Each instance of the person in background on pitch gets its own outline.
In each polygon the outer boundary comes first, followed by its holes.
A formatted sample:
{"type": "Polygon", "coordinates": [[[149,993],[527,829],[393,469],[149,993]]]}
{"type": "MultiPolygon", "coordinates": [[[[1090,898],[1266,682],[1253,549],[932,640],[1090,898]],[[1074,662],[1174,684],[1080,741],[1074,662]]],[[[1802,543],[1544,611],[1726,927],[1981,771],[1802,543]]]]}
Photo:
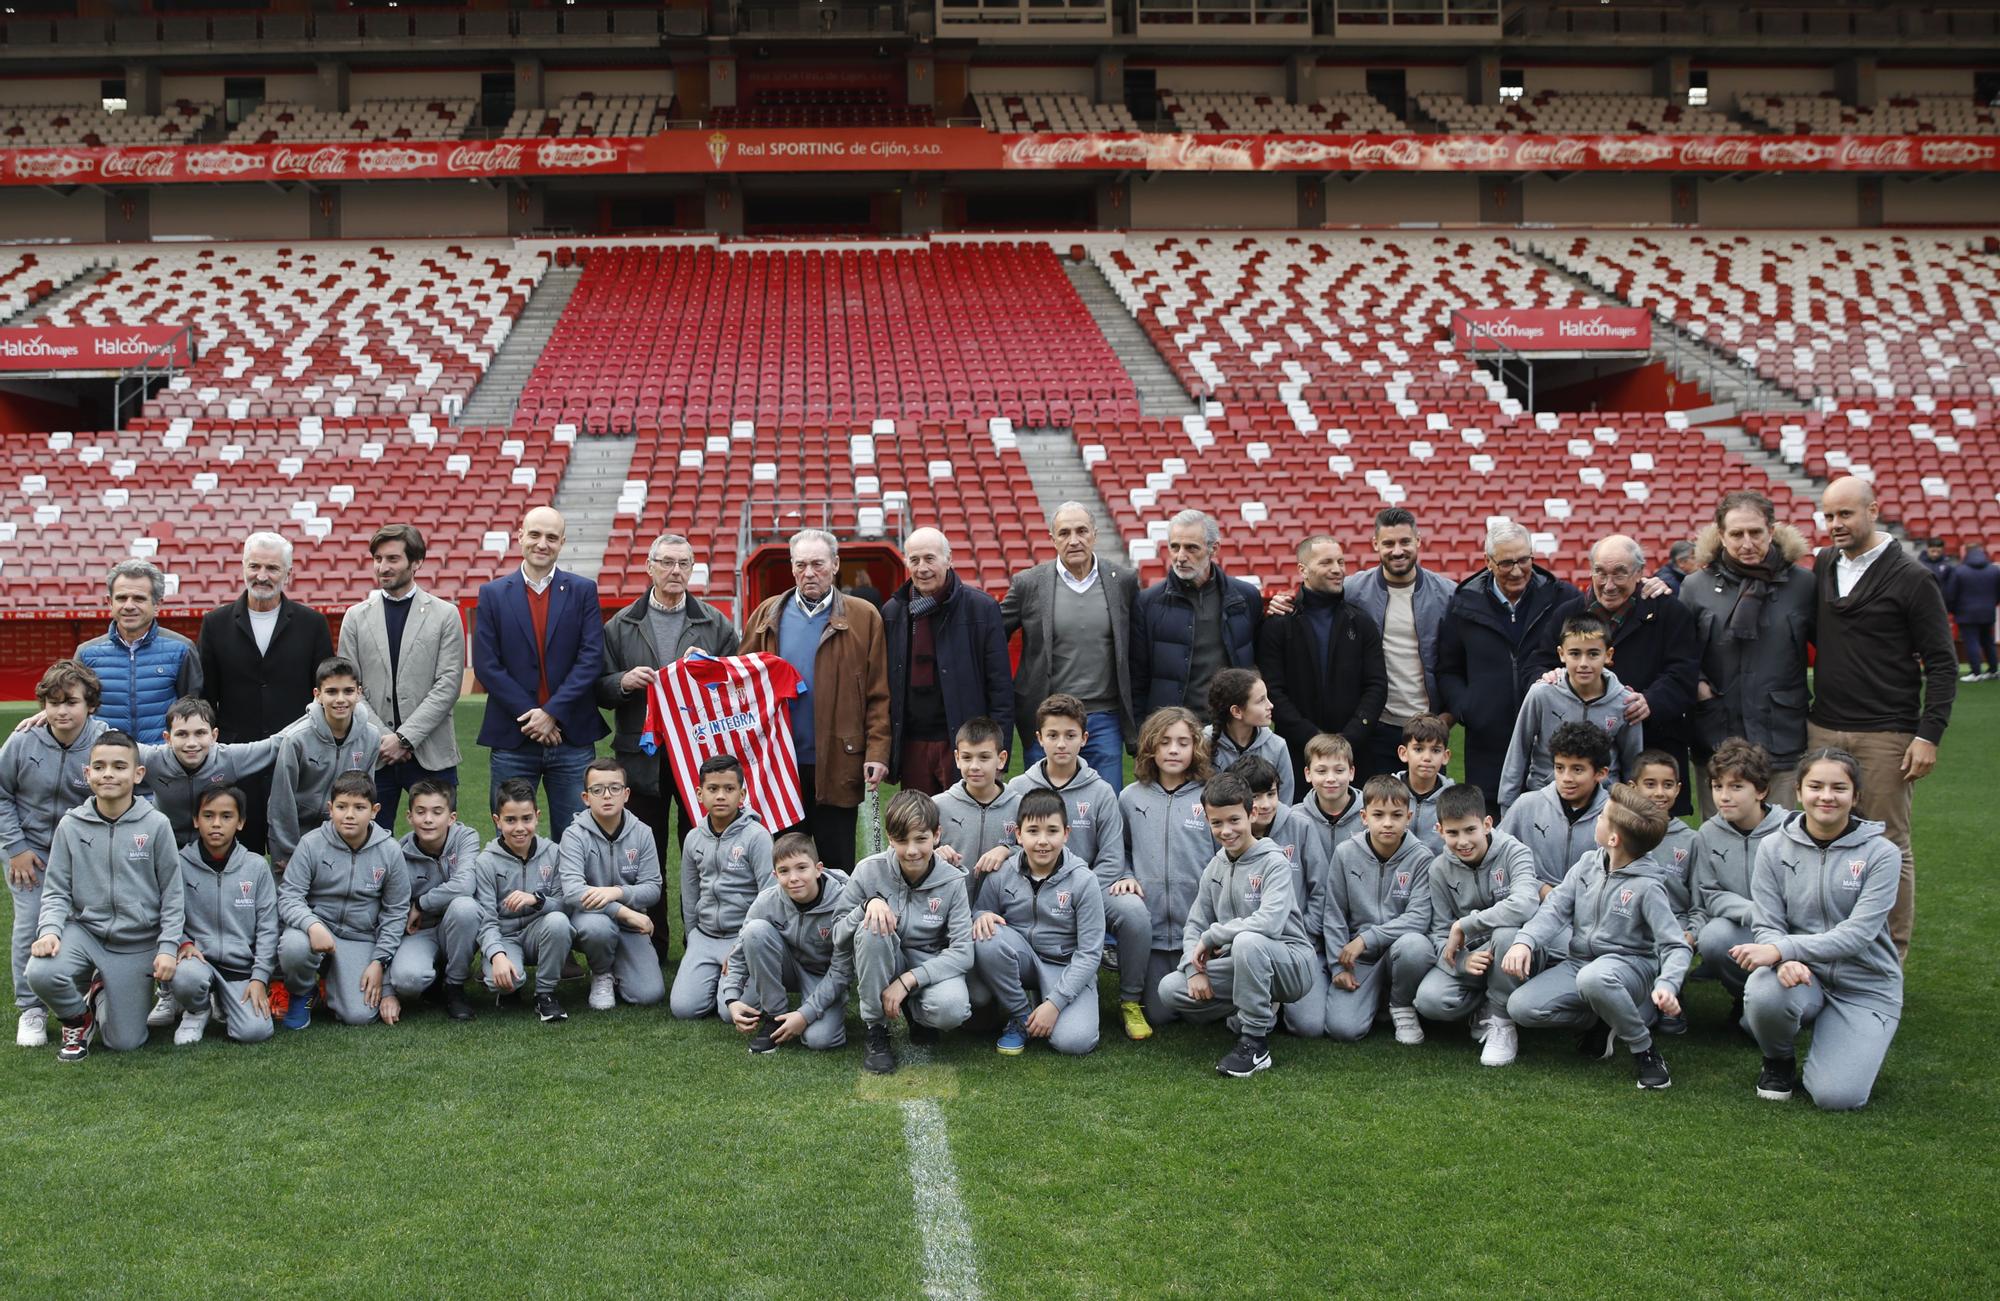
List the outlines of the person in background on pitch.
{"type": "Polygon", "coordinates": [[[764,889],[751,906],[724,968],[719,994],[734,1026],[749,1038],[748,1052],[764,1056],[786,1043],[799,1042],[815,1052],[836,1049],[845,1044],[845,999],[853,980],[851,946],[836,942],[847,876],[825,869],[809,836],[794,832],[779,836],[772,847],[775,884],[764,889]],[[791,1010],[788,995],[795,990],[801,995],[800,1007],[791,1010]]]}
{"type": "Polygon", "coordinates": [[[243,793],[231,785],[204,789],[195,814],[199,839],[178,851],[185,903],[183,937],[170,987],[172,1011],[179,1017],[173,1040],[178,1047],[199,1043],[218,1008],[229,1039],[241,1043],[262,1043],[274,1033],[268,988],[276,966],[280,929],[276,886],[267,860],[237,842],[243,819],[243,793]]]}
{"type": "Polygon", "coordinates": [[[975,968],[1008,1019],[995,1048],[1003,1056],[1022,1054],[1030,1039],[1046,1039],[1053,1050],[1066,1055],[1086,1055],[1097,1045],[1099,1017],[1096,978],[1104,936],[1104,895],[1088,865],[1066,851],[1068,813],[1062,799],[1051,791],[1032,791],[1022,798],[1019,847],[982,890],[986,902],[972,920],[975,968]],[[1027,991],[1032,986],[1040,1001],[1031,1003],[1027,991]]]}
{"type": "MultiPolygon", "coordinates": [[[[496,836],[475,860],[472,897],[479,916],[478,946],[485,959],[485,983],[501,998],[514,993],[525,978],[527,965],[535,966],[535,1009],[543,1024],[565,1022],[569,1017],[556,995],[562,968],[572,949],[572,929],[562,901],[557,844],[538,835],[540,813],[535,802],[535,781],[519,776],[500,782],[493,795],[496,836]]],[[[462,983],[455,992],[448,983],[447,1000],[464,998],[462,983]]]]}
{"type": "Polygon", "coordinates": [[[1295,768],[1286,740],[1272,729],[1272,698],[1260,673],[1255,669],[1231,668],[1218,671],[1210,681],[1207,703],[1210,722],[1204,734],[1216,773],[1227,772],[1242,758],[1255,755],[1268,760],[1279,774],[1279,798],[1290,805],[1295,793],[1295,768]]]}
{"type": "Polygon", "coordinates": [[[1203,807],[1205,786],[1214,776],[1200,719],[1190,709],[1172,706],[1152,713],[1138,731],[1134,781],[1118,794],[1124,832],[1124,862],[1105,892],[1107,930],[1118,937],[1120,1014],[1127,1037],[1139,1041],[1150,1038],[1156,1025],[1173,1019],[1173,1012],[1160,997],[1161,981],[1178,967],[1187,919],[1201,877],[1216,848],[1203,807]]]}
{"type": "Polygon", "coordinates": [[[726,1002],[719,998],[722,965],[736,944],[747,912],[761,892],[773,884],[773,839],[757,811],[745,806],[745,776],[740,761],[731,754],[710,755],[700,766],[700,795],[706,816],[681,848],[680,893],[685,951],[669,992],[669,1008],[675,1018],[693,1019],[713,1014],[727,1018],[726,1002]]]}
{"type": "Polygon", "coordinates": [[[331,656],[316,670],[313,700],[304,716],[283,731],[273,767],[272,802],[269,820],[273,869],[282,875],[301,838],[323,822],[333,780],[346,773],[371,774],[379,761],[382,730],[373,717],[356,713],[362,699],[362,685],[353,663],[331,656]]]}
{"type": "Polygon", "coordinates": [[[939,822],[935,802],[919,791],[902,791],[889,802],[882,821],[891,848],[863,859],[840,899],[846,910],[837,941],[851,945],[860,1009],[865,1028],[864,1069],[879,1074],[893,1073],[897,1065],[889,1038],[889,1023],[907,1012],[913,1043],[934,1043],[937,1033],[963,1024],[971,1012],[966,978],[974,963],[971,919],[963,871],[935,853],[939,822]]]}
{"type": "Polygon", "coordinates": [[[1181,965],[1162,979],[1158,998],[1177,1016],[1193,1021],[1228,1018],[1239,1040],[1215,1067],[1219,1074],[1242,1079],[1272,1067],[1269,1038],[1283,1006],[1311,993],[1313,948],[1306,934],[1297,900],[1298,876],[1281,849],[1252,835],[1252,794],[1240,776],[1226,773],[1207,784],[1203,807],[1219,849],[1204,869],[1183,930],[1181,965]]]}
{"type": "Polygon", "coordinates": [[[1470,1019],[1473,1040],[1483,1043],[1482,1066],[1509,1065],[1517,1056],[1518,1032],[1506,1013],[1507,1000],[1519,983],[1498,960],[1513,944],[1518,928],[1535,915],[1541,899],[1533,857],[1524,844],[1494,827],[1481,791],[1461,784],[1442,794],[1437,802],[1439,829],[1445,847],[1430,863],[1431,939],[1438,952],[1437,962],[1423,975],[1415,995],[1415,1008],[1421,1018],[1444,1022],[1470,1019]]]}
{"type": "Polygon", "coordinates": [[[665,890],[651,828],[627,811],[629,788],[621,759],[600,756],[585,769],[585,808],[560,841],[559,870],[565,905],[572,918],[575,947],[584,953],[592,976],[588,1006],[594,1011],[610,1011],[618,999],[646,1007],[661,1002],[667,994],[661,966],[649,939],[653,926],[648,910],[665,890]]]}
{"type": "Polygon", "coordinates": [[[1990,562],[1985,548],[1974,545],[1967,548],[1963,562],[1952,567],[1943,584],[1943,595],[1948,611],[1955,620],[1965,648],[1968,671],[1959,677],[1961,682],[1991,681],[2000,676],[2000,658],[1996,658],[1995,638],[1996,606],[2000,606],[2000,569],[1990,562]]]}
{"type": "Polygon", "coordinates": [[[457,786],[440,779],[424,778],[409,787],[409,817],[412,830],[399,840],[411,887],[411,905],[404,933],[389,971],[389,985],[399,1003],[419,999],[443,973],[449,1019],[457,1021],[473,1020],[473,1010],[463,991],[477,942],[478,910],[472,895],[473,867],[481,847],[476,833],[457,818],[457,786]]]}
{"type": "Polygon", "coordinates": [[[24,977],[30,951],[35,942],[48,857],[61,819],[90,795],[91,748],[108,727],[93,715],[99,702],[99,683],[94,673],[77,660],[65,659],[52,664],[42,675],[35,692],[47,726],[17,731],[0,746],[0,841],[8,858],[8,879],[12,900],[11,960],[13,997],[19,1010],[16,1045],[41,1048],[47,1044],[47,1010],[24,977]]]}

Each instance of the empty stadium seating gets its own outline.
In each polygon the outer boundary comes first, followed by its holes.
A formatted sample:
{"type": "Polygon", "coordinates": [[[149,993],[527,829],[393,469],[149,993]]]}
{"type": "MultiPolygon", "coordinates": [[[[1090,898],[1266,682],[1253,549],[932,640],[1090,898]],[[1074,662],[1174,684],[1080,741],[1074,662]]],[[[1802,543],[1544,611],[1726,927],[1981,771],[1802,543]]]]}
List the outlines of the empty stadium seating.
{"type": "Polygon", "coordinates": [[[191,143],[218,108],[213,102],[177,100],[155,115],[103,108],[102,104],[8,105],[0,108],[0,147],[99,146],[108,147],[191,143]]]}
{"type": "Polygon", "coordinates": [[[1138,413],[1133,386],[1047,246],[967,242],[829,251],[721,250],[705,245],[599,250],[590,257],[585,274],[524,392],[513,422],[518,429],[570,422],[592,433],[704,428],[752,418],[762,427],[801,428],[805,422],[900,417],[969,421],[1000,414],[1025,425],[1066,424],[1077,411],[1138,413]]]}
{"type": "Polygon", "coordinates": [[[1513,103],[1494,105],[1472,104],[1457,96],[1439,92],[1423,92],[1415,96],[1416,106],[1426,115],[1453,132],[1633,133],[1638,134],[1736,134],[1750,129],[1714,109],[1692,107],[1664,97],[1626,94],[1542,91],[1513,103]]]}
{"type": "Polygon", "coordinates": [[[376,99],[357,102],[344,112],[324,111],[302,104],[264,102],[245,117],[229,138],[237,143],[269,143],[386,142],[400,140],[443,140],[463,137],[476,120],[476,101],[470,98],[441,98],[433,99],[376,99]]]}
{"type": "Polygon", "coordinates": [[[36,248],[0,249],[0,322],[5,322],[39,302],[94,264],[94,255],[57,246],[36,248]]]}
{"type": "Polygon", "coordinates": [[[1006,132],[1049,131],[1066,132],[1135,131],[1139,127],[1125,104],[1098,104],[1085,95],[1026,92],[981,92],[972,97],[985,129],[1006,132]]]}
{"type": "Polygon", "coordinates": [[[930,107],[891,103],[886,92],[875,90],[814,89],[810,90],[766,90],[757,93],[747,105],[711,107],[707,122],[717,128],[769,129],[874,127],[878,128],[925,127],[935,124],[930,107]]]}
{"type": "Polygon", "coordinates": [[[672,114],[672,97],[655,95],[598,95],[591,91],[563,98],[554,109],[515,109],[502,134],[509,138],[538,137],[599,136],[607,137],[649,135],[665,129],[672,114]]]}
{"type": "Polygon", "coordinates": [[[1738,93],[1738,112],[1776,131],[1788,134],[1909,134],[2000,135],[2000,109],[1981,104],[1967,96],[1889,97],[1873,108],[1846,105],[1833,94],[1810,96],[1752,93],[1738,93]]]}
{"type": "Polygon", "coordinates": [[[1410,128],[1372,96],[1356,93],[1328,97],[1306,104],[1290,104],[1280,98],[1264,95],[1182,91],[1161,93],[1161,107],[1179,130],[1190,132],[1316,133],[1404,133],[1410,128]]]}

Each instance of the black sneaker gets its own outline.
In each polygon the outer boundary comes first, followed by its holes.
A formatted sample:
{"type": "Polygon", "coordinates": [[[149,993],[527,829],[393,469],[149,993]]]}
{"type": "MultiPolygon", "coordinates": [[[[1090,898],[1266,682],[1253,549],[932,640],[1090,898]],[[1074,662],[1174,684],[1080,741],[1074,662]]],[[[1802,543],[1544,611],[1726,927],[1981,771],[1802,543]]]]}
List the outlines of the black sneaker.
{"type": "Polygon", "coordinates": [[[1775,1058],[1766,1056],[1762,1060],[1762,1067],[1756,1083],[1756,1094],[1761,1099],[1776,1101],[1789,1101],[1796,1086],[1796,1058],[1775,1058]]]}
{"type": "Polygon", "coordinates": [[[1747,1025],[1745,1004],[1741,995],[1732,999],[1730,1015],[1730,1028],[1735,1035],[1745,1040],[1755,1041],[1747,1025]]]}
{"type": "Polygon", "coordinates": [[[895,1071],[897,1064],[890,1042],[889,1030],[886,1024],[871,1024],[866,1027],[863,1065],[865,1070],[877,1074],[889,1074],[895,1071]]]}
{"type": "Polygon", "coordinates": [[[1671,1081],[1666,1061],[1658,1051],[1650,1049],[1644,1052],[1633,1054],[1637,1085],[1641,1090],[1663,1090],[1671,1086],[1671,1081]]]}
{"type": "Polygon", "coordinates": [[[941,1032],[934,1028],[919,1022],[912,1016],[905,1016],[909,1041],[914,1046],[930,1046],[938,1044],[941,1040],[941,1032]]]}
{"type": "Polygon", "coordinates": [[[540,1020],[545,1023],[566,1021],[569,1016],[555,995],[548,993],[541,993],[536,996],[535,1007],[540,1020]]]}
{"type": "Polygon", "coordinates": [[[1582,1032],[1576,1043],[1576,1051],[1584,1057],[1599,1060],[1609,1060],[1613,1054],[1616,1041],[1614,1032],[1607,1022],[1596,1020],[1582,1032]]]}
{"type": "Polygon", "coordinates": [[[475,1018],[475,1010],[466,995],[464,983],[445,983],[443,987],[446,1012],[449,1019],[456,1022],[466,1022],[475,1018]]]}
{"type": "Polygon", "coordinates": [[[1677,1036],[1686,1035],[1688,1027],[1688,1022],[1684,1014],[1670,1017],[1662,1015],[1657,1021],[1654,1027],[1655,1033],[1677,1036]]]}
{"type": "Polygon", "coordinates": [[[1119,949],[1114,945],[1108,945],[1103,950],[1099,968],[1103,970],[1117,972],[1120,968],[1119,949]]]}
{"type": "Polygon", "coordinates": [[[1217,1073],[1236,1078],[1246,1078],[1271,1067],[1272,1061],[1266,1036],[1246,1035],[1240,1037],[1232,1050],[1217,1065],[1217,1073]]]}
{"type": "Polygon", "coordinates": [[[757,1030],[749,1042],[748,1051],[753,1054],[763,1055],[775,1052],[779,1045],[773,1036],[778,1026],[778,1019],[767,1014],[762,1017],[757,1030]]]}

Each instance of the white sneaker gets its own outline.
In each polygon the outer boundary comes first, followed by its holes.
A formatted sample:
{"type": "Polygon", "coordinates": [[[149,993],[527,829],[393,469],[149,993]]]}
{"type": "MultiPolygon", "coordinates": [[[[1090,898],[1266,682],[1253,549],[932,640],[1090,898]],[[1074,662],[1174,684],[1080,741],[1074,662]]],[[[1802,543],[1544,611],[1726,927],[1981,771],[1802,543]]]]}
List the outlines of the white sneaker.
{"type": "Polygon", "coordinates": [[[1969,683],[1983,680],[1984,674],[1968,672],[1959,676],[1959,681],[1969,683]]]}
{"type": "Polygon", "coordinates": [[[1416,1045],[1424,1042],[1424,1035],[1418,1014],[1413,1007],[1390,1007],[1390,1015],[1394,1025],[1396,1042],[1405,1045],[1416,1045]]]}
{"type": "Polygon", "coordinates": [[[148,1028],[158,1028],[174,1024],[181,1016],[181,1008],[171,993],[163,989],[147,1018],[148,1028]]]}
{"type": "Polygon", "coordinates": [[[1487,1039],[1490,1012],[1483,1004],[1473,1014],[1470,1020],[1470,1035],[1474,1042],[1484,1043],[1487,1039]]]}
{"type": "Polygon", "coordinates": [[[203,1037],[210,1018],[210,1013],[189,1011],[181,1016],[174,1037],[174,1043],[178,1046],[185,1046],[198,1043],[203,1037]]]}
{"type": "Polygon", "coordinates": [[[1518,1031],[1514,1022],[1504,1016],[1493,1016],[1487,1025],[1487,1034],[1480,1059],[1483,1066],[1496,1067],[1511,1064],[1516,1058],[1518,1051],[1518,1031]]]}
{"type": "Polygon", "coordinates": [[[46,1047],[48,1041],[46,1009],[38,1007],[23,1010],[18,1020],[16,1042],[18,1046],[26,1048],[46,1047]]]}
{"type": "Polygon", "coordinates": [[[588,1001],[589,1008],[596,1011],[610,1011],[615,1005],[615,983],[613,974],[592,975],[588,1001]]]}

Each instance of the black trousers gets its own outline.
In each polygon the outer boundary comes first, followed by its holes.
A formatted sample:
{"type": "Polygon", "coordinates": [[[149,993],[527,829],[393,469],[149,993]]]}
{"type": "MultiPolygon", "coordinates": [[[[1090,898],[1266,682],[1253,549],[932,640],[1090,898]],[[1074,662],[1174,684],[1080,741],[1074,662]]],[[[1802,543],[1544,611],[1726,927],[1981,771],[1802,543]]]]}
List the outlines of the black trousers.
{"type": "Polygon", "coordinates": [[[836,868],[851,874],[857,861],[856,846],[858,811],[856,807],[820,803],[814,796],[816,765],[800,765],[801,792],[805,813],[804,821],[784,830],[805,832],[813,837],[821,861],[827,868],[836,868]]]}
{"type": "MultiPolygon", "coordinates": [[[[665,872],[669,840],[670,819],[678,818],[678,841],[683,846],[695,822],[682,802],[671,774],[663,771],[660,782],[666,793],[646,793],[634,785],[628,803],[628,811],[651,829],[655,837],[660,867],[665,872]]],[[[660,899],[647,913],[655,928],[650,941],[662,963],[667,959],[670,926],[668,921],[675,913],[671,890],[663,886],[660,899]]]]}

